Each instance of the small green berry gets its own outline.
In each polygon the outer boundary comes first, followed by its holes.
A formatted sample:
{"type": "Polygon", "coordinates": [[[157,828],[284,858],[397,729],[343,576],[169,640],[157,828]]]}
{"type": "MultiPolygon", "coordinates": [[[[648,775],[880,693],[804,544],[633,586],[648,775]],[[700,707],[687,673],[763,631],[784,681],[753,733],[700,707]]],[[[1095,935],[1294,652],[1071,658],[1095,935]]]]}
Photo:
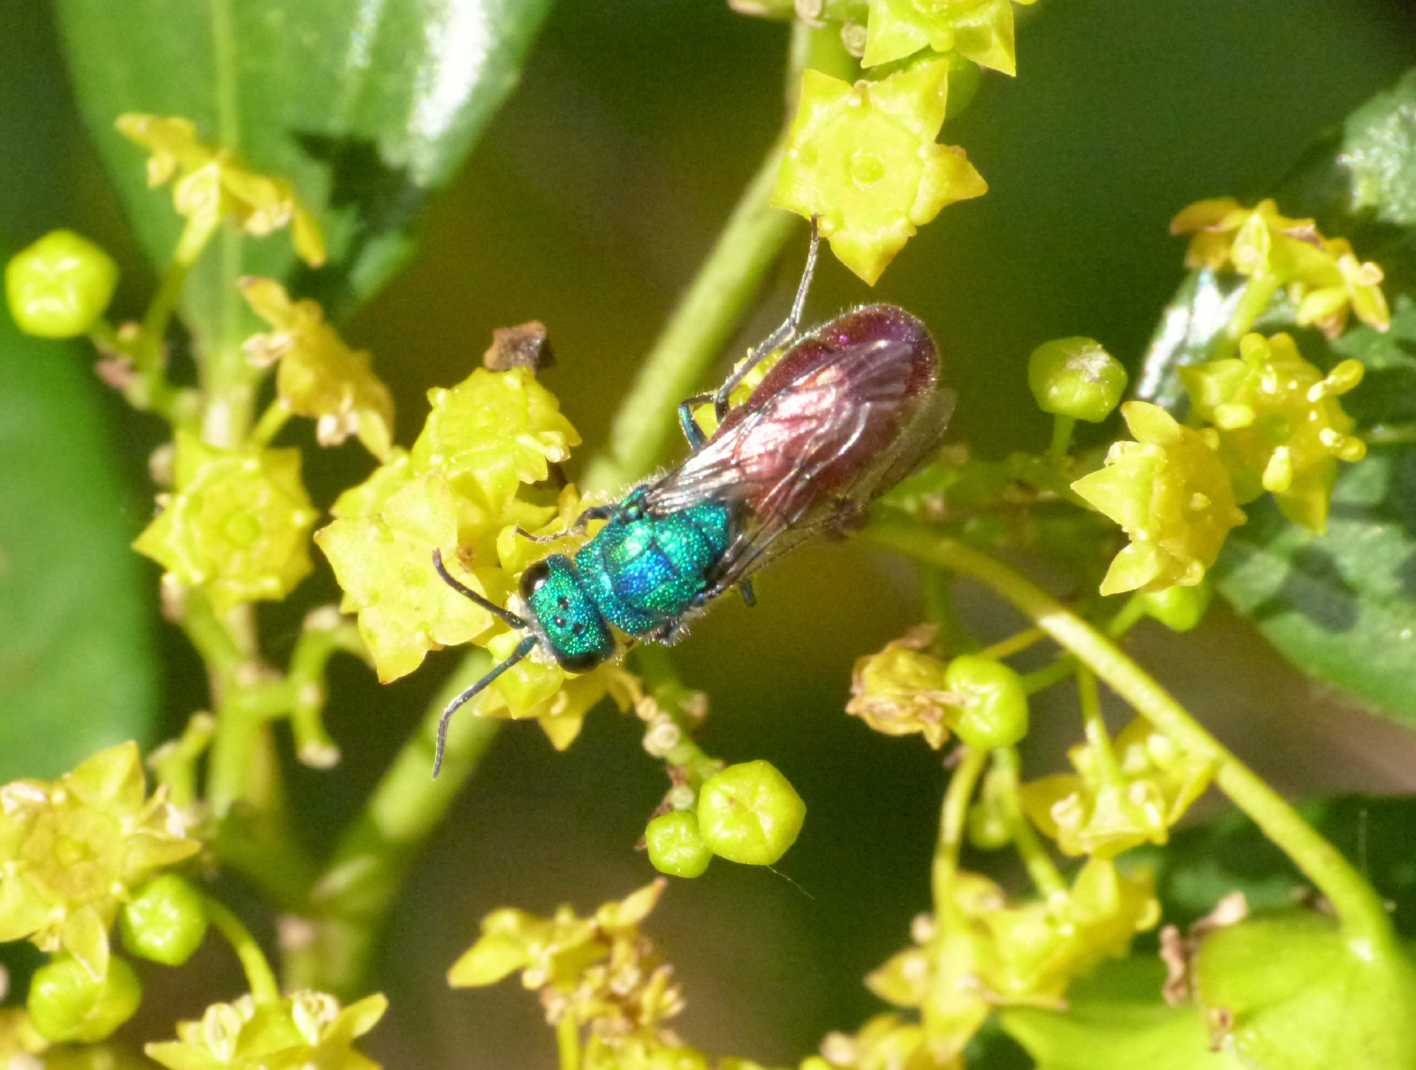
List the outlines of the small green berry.
{"type": "Polygon", "coordinates": [[[951,661],[945,675],[945,687],[961,699],[959,716],[953,726],[957,735],[971,747],[990,749],[1014,745],[1026,735],[1028,728],[1028,708],[1027,697],[1018,674],[1002,662],[974,655],[961,655],[951,661]]]}
{"type": "Polygon", "coordinates": [[[708,779],[700,789],[697,816],[701,836],[712,852],[734,862],[753,865],[774,864],[793,844],[803,824],[806,811],[805,804],[787,779],[769,762],[758,760],[730,766],[708,779]]]}
{"type": "Polygon", "coordinates": [[[1034,350],[1029,359],[1028,378],[1030,388],[1038,405],[1044,412],[1095,423],[1105,420],[1119,402],[1125,391],[1128,379],[1125,369],[1095,340],[1081,337],[1050,340],[1034,350]]]}
{"type": "Polygon", "coordinates": [[[645,836],[650,862],[662,873],[683,878],[696,878],[706,871],[714,854],[701,835],[697,815],[689,811],[675,811],[655,817],[647,826],[645,836]]]}
{"type": "Polygon", "coordinates": [[[124,906],[120,919],[120,927],[124,945],[132,954],[170,966],[179,966],[187,961],[204,939],[209,921],[200,892],[185,878],[169,872],[148,882],[124,906]]]}
{"type": "Polygon", "coordinates": [[[7,301],[16,324],[26,334],[49,338],[69,338],[87,333],[107,308],[117,284],[118,270],[113,260],[103,249],[72,231],[56,229],[13,256],[6,265],[5,277],[7,301]]]}
{"type": "Polygon", "coordinates": [[[1188,632],[1197,626],[1203,618],[1212,599],[1212,589],[1206,582],[1195,586],[1173,586],[1157,591],[1144,593],[1140,597],[1148,615],[1177,632],[1188,632]]]}
{"type": "Polygon", "coordinates": [[[141,983],[130,965],[116,956],[110,958],[106,975],[96,979],[76,959],[61,955],[37,970],[31,981],[26,1004],[32,1024],[41,1035],[53,1042],[97,1043],[110,1035],[136,1012],[141,1001],[141,983]]]}

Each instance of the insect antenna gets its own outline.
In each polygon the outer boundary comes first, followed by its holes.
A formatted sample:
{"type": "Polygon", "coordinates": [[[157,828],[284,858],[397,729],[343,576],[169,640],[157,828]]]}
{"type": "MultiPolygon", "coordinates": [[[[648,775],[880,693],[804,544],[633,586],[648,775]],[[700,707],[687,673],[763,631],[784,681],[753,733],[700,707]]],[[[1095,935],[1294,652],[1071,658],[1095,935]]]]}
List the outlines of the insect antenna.
{"type": "Polygon", "coordinates": [[[450,574],[444,565],[440,549],[433,549],[433,563],[436,570],[447,585],[492,614],[513,628],[520,630],[526,630],[527,622],[519,616],[497,605],[462,583],[450,574]]]}
{"type": "MultiPolygon", "coordinates": [[[[539,641],[534,634],[525,637],[507,658],[492,669],[474,684],[455,697],[445,708],[439,720],[433,774],[434,779],[439,775],[445,752],[447,730],[453,715],[465,704],[482,691],[498,677],[528,655],[539,641]]],[[[518,615],[493,603],[452,576],[444,565],[440,549],[433,550],[433,562],[435,569],[447,585],[513,628],[525,631],[528,626],[526,621],[518,615]]]]}
{"type": "Polygon", "coordinates": [[[453,715],[465,704],[481,692],[498,677],[528,655],[538,642],[536,636],[528,634],[506,659],[497,665],[474,684],[459,694],[446,706],[439,720],[433,775],[435,779],[439,774],[444,756],[448,728],[453,715]]]}

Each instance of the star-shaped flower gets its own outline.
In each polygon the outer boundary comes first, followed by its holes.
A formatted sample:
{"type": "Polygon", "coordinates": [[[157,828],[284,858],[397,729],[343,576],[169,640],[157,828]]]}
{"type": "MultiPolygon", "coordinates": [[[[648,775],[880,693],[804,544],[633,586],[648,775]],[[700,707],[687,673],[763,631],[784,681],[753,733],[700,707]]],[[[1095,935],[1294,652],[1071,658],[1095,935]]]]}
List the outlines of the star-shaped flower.
{"type": "Polygon", "coordinates": [[[809,218],[814,217],[838,258],[870,285],[922,224],[931,221],[946,204],[982,195],[988,188],[961,148],[935,144],[946,110],[948,60],[923,62],[879,81],[850,83],[811,69],[804,73],[798,110],[788,135],[787,150],[773,195],[773,204],[809,218]]]}
{"type": "Polygon", "coordinates": [[[1218,433],[1210,429],[1199,431],[1179,425],[1165,410],[1147,402],[1133,401],[1121,405],[1122,414],[1137,442],[1115,442],[1107,454],[1105,467],[1074,482],[1071,489],[1121,526],[1132,541],[1115,557],[1099,589],[1103,596],[1133,590],[1158,590],[1176,584],[1191,586],[1198,584],[1215,561],[1230,530],[1247,519],[1236,503],[1230,476],[1218,453],[1218,433]]]}
{"type": "Polygon", "coordinates": [[[954,51],[983,67],[1014,75],[1016,68],[1012,2],[1030,4],[1034,0],[870,0],[862,66],[868,68],[907,57],[927,47],[941,53],[954,51]]]}

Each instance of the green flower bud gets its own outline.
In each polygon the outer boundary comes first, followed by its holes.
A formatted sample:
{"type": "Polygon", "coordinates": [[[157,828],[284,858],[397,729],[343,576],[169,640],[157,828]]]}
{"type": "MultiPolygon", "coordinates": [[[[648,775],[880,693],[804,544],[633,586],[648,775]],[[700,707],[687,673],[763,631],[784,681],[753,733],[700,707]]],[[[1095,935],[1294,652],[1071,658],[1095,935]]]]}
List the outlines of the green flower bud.
{"type": "Polygon", "coordinates": [[[194,953],[205,937],[208,919],[200,892],[186,879],[175,874],[163,874],[144,885],[124,907],[119,921],[124,945],[132,954],[170,966],[180,966],[194,953]]]}
{"type": "Polygon", "coordinates": [[[1104,421],[1119,402],[1125,391],[1128,380],[1126,369],[1095,340],[1081,337],[1052,340],[1037,347],[1029,358],[1028,379],[1030,388],[1038,405],[1044,412],[1094,423],[1104,421]]]}
{"type": "Polygon", "coordinates": [[[1145,593],[1140,596],[1147,615],[1159,621],[1176,632],[1187,632],[1196,627],[1203,618],[1212,599],[1213,589],[1207,584],[1203,583],[1194,587],[1174,586],[1158,591],[1145,593]]]}
{"type": "Polygon", "coordinates": [[[27,999],[27,1007],[32,1025],[41,1035],[53,1042],[96,1043],[106,1038],[134,1014],[141,1003],[141,983],[131,967],[121,958],[110,957],[106,975],[96,979],[78,960],[62,955],[40,968],[32,979],[27,999]]]}
{"type": "Polygon", "coordinates": [[[1022,739],[1028,731],[1028,710],[1027,697],[1018,674],[1001,662],[973,655],[961,655],[952,660],[945,675],[945,686],[960,698],[960,713],[954,727],[956,734],[968,745],[982,749],[1010,746],[1022,739]]]}
{"type": "Polygon", "coordinates": [[[645,836],[650,861],[657,870],[668,875],[686,878],[696,878],[706,871],[714,854],[701,835],[697,816],[691,811],[675,811],[655,817],[647,826],[645,836]]]}
{"type": "Polygon", "coordinates": [[[70,230],[57,230],[49,233],[11,258],[5,270],[6,294],[10,311],[18,327],[27,334],[50,338],[69,338],[87,333],[107,308],[117,284],[118,269],[111,257],[100,247],[70,230]]]}
{"type": "Polygon", "coordinates": [[[708,779],[700,790],[697,814],[699,828],[703,839],[713,852],[731,861],[753,865],[774,864],[793,844],[802,826],[806,811],[804,802],[783,775],[769,762],[758,760],[730,766],[708,779]]]}

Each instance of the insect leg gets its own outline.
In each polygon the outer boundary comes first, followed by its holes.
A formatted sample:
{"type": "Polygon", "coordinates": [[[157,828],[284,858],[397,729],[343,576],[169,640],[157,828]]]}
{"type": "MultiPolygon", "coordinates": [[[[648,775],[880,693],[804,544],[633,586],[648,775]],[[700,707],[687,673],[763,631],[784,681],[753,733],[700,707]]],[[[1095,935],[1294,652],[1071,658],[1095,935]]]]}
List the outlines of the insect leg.
{"type": "Polygon", "coordinates": [[[713,393],[701,393],[686,399],[679,404],[677,411],[680,426],[689,444],[691,453],[696,453],[706,440],[706,436],[694,416],[694,410],[699,406],[715,399],[713,393]]]}
{"type": "Polygon", "coordinates": [[[444,710],[439,721],[433,775],[435,779],[439,774],[444,756],[447,731],[452,717],[461,707],[482,691],[503,673],[527,656],[538,642],[536,636],[528,634],[506,659],[497,665],[474,684],[455,697],[444,710]]]}
{"type": "Polygon", "coordinates": [[[517,615],[493,603],[482,595],[463,584],[449,573],[444,565],[440,549],[434,549],[433,554],[434,567],[446,584],[513,628],[523,630],[527,628],[527,622],[517,615]]]}
{"type": "Polygon", "coordinates": [[[618,504],[592,507],[584,511],[571,526],[560,532],[546,535],[535,535],[518,526],[516,530],[519,536],[535,543],[549,543],[557,541],[568,535],[581,532],[592,520],[613,518],[620,508],[618,504]]]}
{"type": "Polygon", "coordinates": [[[793,303],[786,320],[756,346],[738,368],[732,373],[715,394],[713,399],[717,416],[721,420],[728,408],[728,397],[742,380],[761,360],[793,338],[798,331],[816,265],[820,238],[817,217],[811,219],[811,237],[806,264],[793,303]]]}

